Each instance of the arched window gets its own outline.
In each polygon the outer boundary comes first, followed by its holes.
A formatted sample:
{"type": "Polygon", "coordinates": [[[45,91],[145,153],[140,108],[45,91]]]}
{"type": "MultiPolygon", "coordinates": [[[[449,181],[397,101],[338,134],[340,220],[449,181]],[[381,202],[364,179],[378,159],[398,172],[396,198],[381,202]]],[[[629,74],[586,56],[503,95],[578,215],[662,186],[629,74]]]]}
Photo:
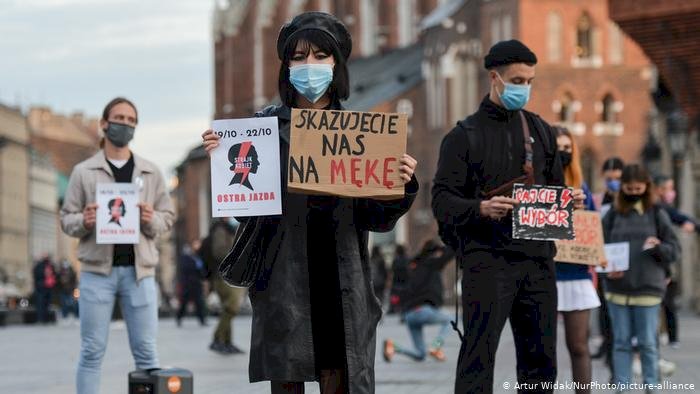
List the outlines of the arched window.
{"type": "Polygon", "coordinates": [[[560,15],[556,12],[550,12],[547,19],[547,44],[549,61],[555,63],[560,61],[562,57],[562,20],[560,15]]]}
{"type": "Polygon", "coordinates": [[[559,121],[562,123],[573,123],[575,119],[575,110],[574,108],[575,104],[573,96],[569,93],[566,93],[562,99],[559,114],[559,121]]]}
{"type": "Polygon", "coordinates": [[[577,21],[577,42],[576,53],[578,58],[589,58],[593,56],[593,29],[591,17],[585,12],[577,21]]]}
{"type": "Polygon", "coordinates": [[[606,94],[602,101],[602,106],[601,121],[604,123],[617,123],[617,114],[615,102],[614,97],[610,94],[606,94]]]}

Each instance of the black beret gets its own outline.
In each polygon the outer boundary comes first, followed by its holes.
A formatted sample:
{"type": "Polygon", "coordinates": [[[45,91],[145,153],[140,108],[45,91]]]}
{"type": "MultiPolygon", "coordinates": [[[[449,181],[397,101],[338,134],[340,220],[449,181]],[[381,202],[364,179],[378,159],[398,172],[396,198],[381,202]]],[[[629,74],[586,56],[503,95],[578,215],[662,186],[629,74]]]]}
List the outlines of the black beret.
{"type": "Polygon", "coordinates": [[[335,43],[340,53],[347,60],[350,55],[352,47],[352,42],[351,37],[344,24],[333,15],[323,12],[306,12],[296,16],[293,20],[282,26],[277,42],[277,50],[279,59],[283,60],[285,47],[295,34],[301,31],[308,30],[319,30],[329,35],[335,43]]]}
{"type": "Polygon", "coordinates": [[[485,69],[502,66],[515,63],[537,64],[537,57],[531,50],[520,41],[513,39],[514,40],[503,41],[499,42],[492,46],[484,60],[485,69]]]}

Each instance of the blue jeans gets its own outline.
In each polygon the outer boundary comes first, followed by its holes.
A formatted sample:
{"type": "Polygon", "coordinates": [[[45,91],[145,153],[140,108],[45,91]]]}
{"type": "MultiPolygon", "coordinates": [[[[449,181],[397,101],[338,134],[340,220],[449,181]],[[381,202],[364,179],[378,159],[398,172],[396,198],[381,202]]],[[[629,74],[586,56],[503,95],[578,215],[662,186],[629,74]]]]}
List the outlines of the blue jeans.
{"type": "Polygon", "coordinates": [[[106,349],[112,313],[116,297],[119,296],[121,308],[127,328],[131,351],[138,369],[159,368],[156,346],[158,318],[157,311],[157,287],[154,277],[147,277],[137,282],[134,267],[114,266],[108,276],[83,271],[80,279],[80,296],[79,300],[80,318],[81,347],[77,373],[77,394],[95,394],[99,392],[101,363],[106,349]]]}
{"type": "Polygon", "coordinates": [[[641,360],[643,380],[645,384],[659,384],[658,362],[659,358],[657,342],[657,334],[660,305],[650,306],[627,306],[609,302],[607,303],[613,331],[613,360],[614,380],[618,383],[630,383],[632,379],[631,367],[633,354],[631,339],[637,337],[641,360]]]}
{"type": "Polygon", "coordinates": [[[417,360],[423,360],[426,356],[426,347],[423,334],[423,326],[428,325],[441,324],[440,330],[434,341],[436,347],[441,347],[444,342],[444,338],[447,334],[450,328],[450,317],[431,305],[423,305],[404,314],[405,321],[407,325],[414,345],[414,349],[397,348],[397,353],[405,354],[417,360]]]}

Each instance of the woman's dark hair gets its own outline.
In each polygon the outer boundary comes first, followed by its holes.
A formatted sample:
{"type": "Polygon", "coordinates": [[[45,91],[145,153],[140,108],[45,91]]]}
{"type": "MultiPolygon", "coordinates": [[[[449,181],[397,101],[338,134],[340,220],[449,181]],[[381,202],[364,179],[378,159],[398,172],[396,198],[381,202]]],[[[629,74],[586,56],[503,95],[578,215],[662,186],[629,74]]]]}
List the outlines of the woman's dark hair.
{"type": "MultiPolygon", "coordinates": [[[[637,182],[646,184],[646,189],[642,196],[641,201],[643,205],[643,209],[646,211],[652,208],[655,202],[654,195],[652,188],[652,180],[647,170],[641,164],[631,164],[626,166],[622,169],[621,184],[623,185],[629,183],[637,182]]],[[[625,214],[632,210],[634,205],[626,200],[625,200],[623,191],[621,190],[616,197],[616,210],[624,214],[625,214]]]]}
{"type": "MultiPolygon", "coordinates": [[[[116,105],[120,104],[125,103],[132,107],[136,115],[136,123],[138,123],[138,111],[135,105],[129,100],[123,97],[116,97],[109,102],[105,107],[102,116],[102,120],[108,121],[110,112],[116,105]]],[[[105,141],[103,137],[100,141],[99,147],[104,148],[105,141]]]]}
{"type": "Polygon", "coordinates": [[[350,93],[349,74],[347,67],[346,59],[341,54],[333,38],[326,33],[319,30],[310,29],[299,32],[293,36],[285,46],[283,59],[280,67],[278,85],[279,93],[282,103],[291,108],[296,105],[297,92],[290,81],[289,64],[296,50],[298,43],[302,41],[302,49],[307,57],[314,45],[322,51],[333,56],[335,63],[333,74],[333,79],[328,89],[331,102],[348,99],[350,93]]]}
{"type": "Polygon", "coordinates": [[[611,170],[623,170],[624,166],[624,162],[618,157],[612,157],[605,160],[600,171],[603,172],[611,170]]]}

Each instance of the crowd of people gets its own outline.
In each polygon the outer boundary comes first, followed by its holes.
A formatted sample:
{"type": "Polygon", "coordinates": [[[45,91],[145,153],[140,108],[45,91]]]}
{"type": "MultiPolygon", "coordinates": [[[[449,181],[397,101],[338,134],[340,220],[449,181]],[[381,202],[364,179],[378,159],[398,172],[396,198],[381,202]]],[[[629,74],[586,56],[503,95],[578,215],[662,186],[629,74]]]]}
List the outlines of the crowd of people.
{"type": "MultiPolygon", "coordinates": [[[[442,241],[431,239],[412,257],[411,246],[396,245],[390,267],[380,246],[368,251],[369,232],[388,232],[410,208],[419,191],[416,160],[406,153],[398,161],[404,196],[392,200],[301,194],[282,189],[283,215],[236,217],[238,232],[228,219],[215,219],[206,239],[188,239],[178,263],[178,288],[181,304],[175,319],[180,327],[191,303],[201,326],[209,324],[204,299],[207,288],[221,299],[221,314],[209,349],[225,355],[247,352],[234,344],[231,320],[239,311],[246,290],[253,312],[249,353],[249,381],[269,381],[271,393],[304,393],[304,382],[318,382],[321,393],[372,393],[375,389],[376,332],[385,306],[406,324],[412,345],[400,345],[401,340],[385,338],[381,350],[388,363],[398,354],[420,362],[429,357],[445,362],[444,342],[452,324],[461,341],[454,385],[455,394],[493,392],[496,350],[506,321],[510,321],[516,349],[518,382],[533,392],[553,392],[542,383],[554,383],[557,376],[557,318],[561,313],[574,381],[584,384],[591,382],[590,319],[592,309],[600,308],[600,324],[605,340],[593,357],[607,357],[613,383],[630,384],[635,356],[638,352],[645,384],[659,383],[659,310],[664,307],[672,347],[679,343],[675,304],[680,246],[672,225],[698,232],[698,222],[674,208],[675,190],[670,178],[659,175],[653,180],[642,166],[611,157],[602,167],[607,189],[603,196],[594,196],[583,178],[577,141],[567,129],[551,126],[537,114],[523,110],[529,99],[538,56],[517,39],[495,43],[483,60],[491,87],[477,111],[461,121],[443,138],[432,188],[432,207],[442,241]],[[588,266],[553,261],[557,252],[553,242],[512,238],[513,211],[519,202],[510,196],[516,183],[571,187],[574,208],[601,212],[605,242],[630,242],[629,270],[598,275],[588,266]],[[443,270],[451,260],[461,269],[462,330],[441,310],[444,300],[443,270]],[[241,263],[228,252],[237,245],[261,267],[248,289],[228,286],[238,281],[220,275],[221,265],[241,263]],[[424,326],[439,325],[438,334],[426,344],[424,326]]],[[[100,369],[107,345],[108,327],[115,301],[119,297],[137,369],[159,369],[156,342],[158,328],[155,239],[170,229],[175,215],[161,175],[155,166],[129,149],[138,121],[136,106],[125,98],[115,98],[105,107],[100,125],[105,135],[98,154],[74,167],[60,214],[64,232],[79,239],[81,348],[77,376],[77,393],[99,393],[100,369]],[[108,245],[95,241],[96,187],[97,182],[136,182],[141,190],[139,243],[108,245]]],[[[280,103],[257,112],[256,117],[277,117],[280,136],[281,182],[286,183],[292,108],[341,110],[350,93],[348,63],[353,41],[343,22],[324,12],[305,12],[281,27],[275,47],[281,64],[278,83],[280,103]]],[[[47,294],[63,283],[52,264],[44,260],[35,268],[37,306],[44,317],[47,294]]],[[[220,145],[220,137],[209,129],[201,135],[205,151],[209,154],[220,145]]],[[[583,386],[576,392],[591,392],[583,386]]]]}

